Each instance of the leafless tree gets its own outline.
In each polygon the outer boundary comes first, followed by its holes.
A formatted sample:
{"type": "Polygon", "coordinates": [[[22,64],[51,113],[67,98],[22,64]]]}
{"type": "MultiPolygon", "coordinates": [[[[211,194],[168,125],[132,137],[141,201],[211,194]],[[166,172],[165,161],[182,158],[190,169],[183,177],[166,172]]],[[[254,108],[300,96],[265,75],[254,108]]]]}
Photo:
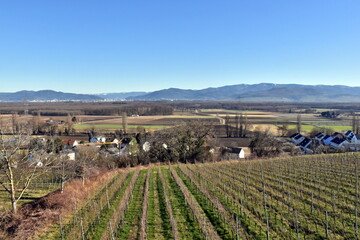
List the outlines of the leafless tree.
{"type": "Polygon", "coordinates": [[[285,136],[288,134],[289,128],[288,124],[282,124],[284,125],[277,126],[278,131],[280,136],[284,137],[285,136]]]}
{"type": "Polygon", "coordinates": [[[226,115],[225,119],[225,123],[226,133],[227,137],[230,137],[231,136],[230,129],[231,128],[230,125],[230,119],[229,115],[226,115]]]}
{"type": "Polygon", "coordinates": [[[127,132],[127,116],[126,112],[123,112],[122,117],[122,122],[123,130],[126,135],[127,132]]]}
{"type": "Polygon", "coordinates": [[[298,114],[297,117],[297,130],[300,134],[302,130],[302,121],[301,114],[298,114]]]}
{"type": "Polygon", "coordinates": [[[74,125],[73,116],[71,116],[68,112],[66,123],[65,133],[68,135],[69,135],[75,132],[75,130],[73,126],[74,125]]]}
{"type": "Polygon", "coordinates": [[[355,134],[359,134],[360,132],[360,128],[359,117],[354,115],[352,121],[352,129],[355,134]]]}
{"type": "Polygon", "coordinates": [[[283,147],[282,143],[273,136],[271,135],[269,130],[265,130],[267,131],[261,132],[259,131],[254,133],[254,137],[251,142],[249,148],[250,146],[251,151],[255,157],[275,157],[282,153],[283,149],[283,147]]]}
{"type": "Polygon", "coordinates": [[[31,138],[30,134],[31,130],[30,126],[20,128],[20,125],[15,129],[12,129],[16,131],[9,135],[5,135],[0,131],[0,185],[8,195],[12,206],[12,211],[15,215],[17,211],[17,204],[29,187],[30,183],[35,179],[44,174],[53,160],[47,156],[46,152],[44,151],[29,150],[29,143],[31,138]]]}
{"type": "Polygon", "coordinates": [[[96,149],[84,149],[80,151],[79,152],[79,153],[76,160],[74,170],[75,168],[75,174],[76,176],[81,178],[82,180],[83,185],[85,184],[85,180],[89,175],[91,171],[96,165],[96,160],[98,156],[97,151],[96,149]]]}

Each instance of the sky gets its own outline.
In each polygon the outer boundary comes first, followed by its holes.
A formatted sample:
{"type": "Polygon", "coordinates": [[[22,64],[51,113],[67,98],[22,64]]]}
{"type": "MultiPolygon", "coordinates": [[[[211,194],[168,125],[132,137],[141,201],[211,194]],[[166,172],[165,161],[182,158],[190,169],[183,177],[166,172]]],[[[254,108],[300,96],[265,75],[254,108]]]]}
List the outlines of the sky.
{"type": "Polygon", "coordinates": [[[315,84],[360,86],[360,1],[356,0],[183,0],[105,0],[101,1],[85,0],[18,0],[12,1],[0,0],[0,92],[13,92],[21,90],[33,90],[50,89],[59,91],[79,93],[94,93],[144,91],[151,91],[168,88],[198,89],[237,84],[250,84],[266,82],[281,83],[315,84]]]}

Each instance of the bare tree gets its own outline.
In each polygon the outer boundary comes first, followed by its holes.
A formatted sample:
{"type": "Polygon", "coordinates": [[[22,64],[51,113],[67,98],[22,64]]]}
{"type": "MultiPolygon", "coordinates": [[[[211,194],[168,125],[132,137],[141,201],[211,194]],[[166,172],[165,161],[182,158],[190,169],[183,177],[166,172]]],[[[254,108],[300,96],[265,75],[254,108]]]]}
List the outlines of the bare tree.
{"type": "Polygon", "coordinates": [[[352,129],[355,134],[359,134],[360,132],[360,127],[359,120],[358,116],[355,116],[354,114],[352,121],[352,129]]]}
{"type": "Polygon", "coordinates": [[[38,134],[40,131],[40,112],[37,113],[37,114],[33,116],[31,121],[33,134],[38,134]]]}
{"type": "Polygon", "coordinates": [[[14,133],[18,133],[20,129],[19,130],[20,126],[19,117],[17,113],[13,113],[12,116],[12,130],[14,133]]]}
{"type": "Polygon", "coordinates": [[[250,147],[252,154],[256,157],[275,157],[281,154],[283,150],[283,146],[281,142],[271,135],[269,129],[265,130],[267,131],[261,132],[259,131],[254,133],[254,137],[251,142],[249,147],[250,147]]]}
{"type": "Polygon", "coordinates": [[[301,114],[298,114],[297,117],[297,130],[300,134],[302,130],[302,123],[301,114]]]}
{"type": "Polygon", "coordinates": [[[96,149],[85,149],[80,151],[79,152],[79,153],[76,160],[74,170],[75,168],[75,174],[76,176],[81,178],[82,180],[82,184],[85,185],[85,180],[89,175],[91,171],[95,166],[96,164],[96,160],[98,156],[97,151],[96,149]]]}
{"type": "Polygon", "coordinates": [[[248,132],[250,125],[249,121],[248,120],[248,119],[246,112],[243,116],[243,137],[247,137],[248,132]]]}
{"type": "Polygon", "coordinates": [[[72,115],[68,113],[66,123],[65,133],[68,135],[69,135],[75,132],[73,125],[74,125],[73,116],[70,116],[72,115]]]}
{"type": "Polygon", "coordinates": [[[239,128],[239,124],[241,129],[242,126],[240,125],[241,117],[239,114],[236,114],[235,117],[235,137],[240,137],[241,135],[241,130],[239,128]]]}
{"type": "Polygon", "coordinates": [[[128,133],[127,132],[127,116],[126,112],[123,112],[122,117],[122,123],[124,134],[128,133]]]}
{"type": "Polygon", "coordinates": [[[289,129],[289,128],[288,124],[282,124],[284,125],[277,126],[278,131],[280,136],[282,137],[287,136],[289,129]]]}
{"type": "Polygon", "coordinates": [[[12,211],[15,215],[17,211],[17,203],[23,196],[32,181],[45,173],[48,168],[47,167],[52,161],[47,155],[45,151],[29,151],[29,145],[31,136],[30,135],[31,128],[16,128],[16,133],[14,132],[10,135],[5,135],[0,131],[0,185],[8,195],[12,206],[12,211]]]}
{"type": "Polygon", "coordinates": [[[229,115],[226,115],[225,120],[226,135],[228,137],[232,136],[231,135],[230,130],[230,119],[229,115]]]}
{"type": "MultiPolygon", "coordinates": [[[[71,174],[71,173],[70,169],[74,169],[74,167],[75,163],[72,161],[70,161],[68,156],[60,156],[60,162],[59,160],[60,170],[61,188],[61,193],[63,193],[64,192],[65,184],[68,181],[72,178],[74,174],[71,174]]],[[[76,168],[75,169],[76,171],[76,168]]]]}

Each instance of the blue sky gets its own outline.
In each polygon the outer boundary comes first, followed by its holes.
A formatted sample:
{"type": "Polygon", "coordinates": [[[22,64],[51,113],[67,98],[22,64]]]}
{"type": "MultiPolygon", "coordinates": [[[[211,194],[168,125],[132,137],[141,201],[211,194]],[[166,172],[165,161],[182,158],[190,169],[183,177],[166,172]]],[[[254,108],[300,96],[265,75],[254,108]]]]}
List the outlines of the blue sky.
{"type": "Polygon", "coordinates": [[[284,83],[345,85],[360,86],[360,1],[356,0],[231,0],[193,0],[171,1],[167,0],[139,1],[112,1],[70,0],[54,1],[20,0],[18,1],[0,1],[0,92],[12,92],[25,89],[30,90],[50,89],[69,92],[88,93],[136,91],[149,91],[172,87],[195,89],[245,83],[251,84],[263,82],[284,83]]]}

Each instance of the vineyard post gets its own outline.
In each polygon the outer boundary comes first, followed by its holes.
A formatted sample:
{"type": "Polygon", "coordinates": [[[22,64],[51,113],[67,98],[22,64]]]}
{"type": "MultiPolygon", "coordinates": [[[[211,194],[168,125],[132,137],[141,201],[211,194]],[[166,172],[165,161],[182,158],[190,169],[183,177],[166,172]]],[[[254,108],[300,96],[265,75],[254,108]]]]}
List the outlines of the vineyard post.
{"type": "Polygon", "coordinates": [[[311,196],[311,213],[313,213],[314,207],[313,198],[314,200],[314,194],[312,191],[311,196]]]}
{"type": "Polygon", "coordinates": [[[326,232],[326,237],[328,240],[329,236],[329,232],[328,229],[329,231],[328,220],[328,212],[326,209],[325,213],[326,221],[326,230],[325,228],[326,232]]]}
{"type": "Polygon", "coordinates": [[[333,221],[335,226],[336,220],[336,213],[335,198],[335,193],[332,189],[333,194],[332,195],[333,200],[332,198],[332,202],[333,214],[333,221]]]}
{"type": "Polygon", "coordinates": [[[83,224],[82,218],[80,218],[81,232],[82,236],[82,240],[85,240],[85,238],[83,224]]]}
{"type": "Polygon", "coordinates": [[[61,239],[65,239],[63,238],[64,236],[63,235],[62,220],[61,215],[59,215],[59,227],[60,229],[61,239]]]}
{"type": "Polygon", "coordinates": [[[108,184],[106,184],[106,195],[108,208],[110,209],[109,197],[108,192],[108,184]]]}
{"type": "Polygon", "coordinates": [[[110,234],[112,240],[114,240],[115,239],[112,227],[111,222],[109,219],[110,234]]]}
{"type": "Polygon", "coordinates": [[[77,204],[75,199],[74,204],[74,211],[75,223],[77,223],[77,204]]]}
{"type": "Polygon", "coordinates": [[[299,212],[295,211],[296,219],[296,229],[297,239],[299,240],[299,226],[298,213],[299,212]]]}
{"type": "Polygon", "coordinates": [[[239,234],[238,232],[239,228],[238,230],[239,226],[238,227],[239,224],[238,215],[235,215],[236,221],[236,240],[239,240],[239,234]]]}
{"type": "Polygon", "coordinates": [[[261,173],[262,179],[263,191],[264,207],[265,214],[266,218],[266,225],[267,229],[266,230],[267,240],[271,239],[270,238],[269,227],[269,222],[267,209],[266,202],[266,193],[265,184],[263,168],[263,163],[261,160],[261,173]]]}

